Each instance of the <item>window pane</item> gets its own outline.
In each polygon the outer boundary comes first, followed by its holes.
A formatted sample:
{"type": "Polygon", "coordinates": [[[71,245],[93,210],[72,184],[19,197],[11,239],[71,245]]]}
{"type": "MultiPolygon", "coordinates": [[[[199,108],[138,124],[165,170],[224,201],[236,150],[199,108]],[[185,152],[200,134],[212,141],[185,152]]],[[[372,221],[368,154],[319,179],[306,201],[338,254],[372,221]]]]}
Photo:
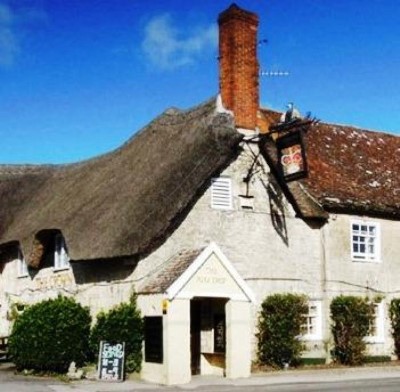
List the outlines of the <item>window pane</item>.
{"type": "Polygon", "coordinates": [[[352,240],[352,258],[358,260],[362,259],[368,261],[376,261],[378,258],[379,246],[378,242],[379,228],[378,224],[374,223],[352,223],[351,227],[352,231],[351,242],[352,240]]]}

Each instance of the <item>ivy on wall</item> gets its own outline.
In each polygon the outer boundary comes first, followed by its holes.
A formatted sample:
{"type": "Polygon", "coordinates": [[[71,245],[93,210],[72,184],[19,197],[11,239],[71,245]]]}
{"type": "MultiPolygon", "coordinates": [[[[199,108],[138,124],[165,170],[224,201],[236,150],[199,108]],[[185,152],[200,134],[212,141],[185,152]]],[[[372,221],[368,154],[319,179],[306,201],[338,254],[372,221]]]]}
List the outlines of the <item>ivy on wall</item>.
{"type": "Polygon", "coordinates": [[[394,342],[395,353],[398,359],[400,358],[400,298],[396,298],[391,300],[389,308],[389,315],[391,322],[392,331],[392,335],[394,342]]]}

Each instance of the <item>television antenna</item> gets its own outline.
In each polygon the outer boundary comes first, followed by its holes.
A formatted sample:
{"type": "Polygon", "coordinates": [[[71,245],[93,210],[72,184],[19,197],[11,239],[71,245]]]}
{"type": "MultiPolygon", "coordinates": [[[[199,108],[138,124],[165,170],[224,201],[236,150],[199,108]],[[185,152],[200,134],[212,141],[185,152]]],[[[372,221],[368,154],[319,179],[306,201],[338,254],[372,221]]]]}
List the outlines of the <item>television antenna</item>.
{"type": "Polygon", "coordinates": [[[278,70],[274,71],[270,70],[261,70],[260,72],[260,76],[273,77],[285,77],[290,75],[290,72],[288,71],[284,71],[278,70]]]}

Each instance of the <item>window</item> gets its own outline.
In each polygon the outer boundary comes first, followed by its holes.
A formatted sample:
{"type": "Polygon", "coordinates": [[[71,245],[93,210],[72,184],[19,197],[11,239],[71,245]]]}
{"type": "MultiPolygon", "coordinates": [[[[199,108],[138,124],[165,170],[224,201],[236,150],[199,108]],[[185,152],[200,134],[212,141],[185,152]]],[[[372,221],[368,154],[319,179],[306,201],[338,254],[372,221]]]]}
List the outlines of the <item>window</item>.
{"type": "Polygon", "coordinates": [[[232,209],[232,188],[231,179],[227,177],[219,177],[212,179],[211,187],[211,204],[212,208],[217,209],[221,209],[228,210],[232,209]]]}
{"type": "Polygon", "coordinates": [[[163,318],[159,316],[152,316],[148,317],[144,317],[144,331],[145,361],[155,363],[163,363],[163,318]]]}
{"type": "Polygon", "coordinates": [[[25,259],[21,250],[22,249],[18,249],[18,277],[24,277],[28,276],[28,267],[26,263],[25,259]]]}
{"type": "Polygon", "coordinates": [[[384,343],[384,303],[382,302],[372,304],[374,307],[374,317],[370,325],[369,335],[365,337],[365,341],[369,343],[384,343]]]}
{"type": "Polygon", "coordinates": [[[304,317],[304,324],[302,325],[303,333],[303,340],[322,340],[322,310],[321,301],[310,301],[308,305],[308,313],[304,317]]]}
{"type": "Polygon", "coordinates": [[[378,262],[380,255],[380,236],[379,227],[378,223],[364,222],[359,221],[355,221],[351,223],[352,239],[351,237],[352,249],[352,259],[355,261],[363,261],[378,262]]]}
{"type": "Polygon", "coordinates": [[[57,234],[55,237],[55,244],[54,261],[54,265],[55,269],[66,269],[70,267],[69,258],[66,249],[64,238],[61,234],[57,234]]]}

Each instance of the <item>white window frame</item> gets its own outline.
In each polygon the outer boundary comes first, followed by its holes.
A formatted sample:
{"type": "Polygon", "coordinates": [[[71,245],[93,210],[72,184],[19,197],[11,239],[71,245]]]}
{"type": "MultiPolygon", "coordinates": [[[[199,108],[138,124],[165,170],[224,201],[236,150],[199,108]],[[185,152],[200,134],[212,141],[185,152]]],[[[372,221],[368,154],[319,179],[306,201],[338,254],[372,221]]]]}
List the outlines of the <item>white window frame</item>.
{"type": "Polygon", "coordinates": [[[381,262],[381,257],[380,252],[381,244],[380,226],[378,222],[357,220],[352,220],[350,224],[351,259],[355,262],[372,262],[377,263],[381,262]],[[370,252],[369,245],[373,245],[373,251],[370,252]],[[359,249],[357,250],[354,249],[357,244],[359,249]],[[366,227],[366,230],[361,230],[362,227],[366,227]],[[361,250],[362,247],[365,250],[361,250]]]}
{"type": "Polygon", "coordinates": [[[382,300],[381,302],[373,303],[374,307],[374,320],[375,334],[373,335],[369,335],[364,338],[365,342],[370,343],[384,343],[385,338],[384,334],[385,330],[384,328],[385,324],[385,308],[384,303],[382,300]]]}
{"type": "Polygon", "coordinates": [[[303,324],[304,332],[301,338],[302,340],[309,341],[322,340],[322,301],[318,300],[310,300],[308,303],[308,314],[304,315],[305,323],[303,324]],[[313,330],[311,333],[311,329],[313,330]]]}
{"type": "Polygon", "coordinates": [[[216,177],[211,180],[211,206],[213,209],[226,210],[233,210],[232,182],[231,178],[227,177],[216,177]]]}
{"type": "Polygon", "coordinates": [[[55,244],[54,255],[54,270],[60,270],[69,269],[70,267],[69,259],[68,254],[66,250],[66,247],[64,238],[61,234],[57,234],[54,240],[55,244]]]}
{"type": "Polygon", "coordinates": [[[27,265],[23,254],[21,250],[22,249],[18,249],[18,277],[20,278],[27,277],[29,274],[27,265]]]}

